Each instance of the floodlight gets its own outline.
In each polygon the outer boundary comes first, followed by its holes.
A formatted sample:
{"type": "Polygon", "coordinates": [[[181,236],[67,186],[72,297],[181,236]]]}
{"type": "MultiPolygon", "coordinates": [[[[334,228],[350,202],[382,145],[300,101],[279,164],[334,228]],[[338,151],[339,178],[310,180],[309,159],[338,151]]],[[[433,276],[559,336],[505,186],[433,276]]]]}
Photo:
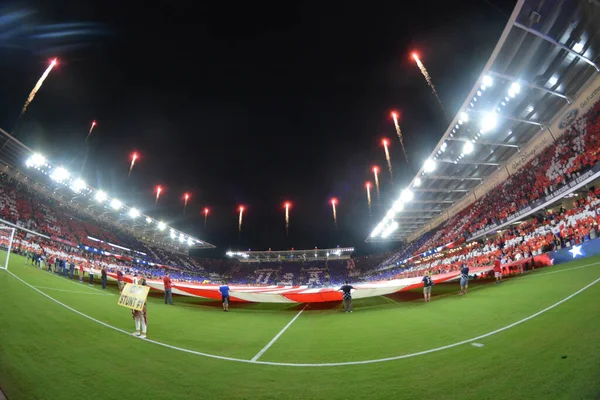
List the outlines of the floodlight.
{"type": "Polygon", "coordinates": [[[383,221],[379,223],[371,233],[371,237],[375,237],[379,235],[383,229],[384,225],[384,222],[383,221]]]}
{"type": "Polygon", "coordinates": [[[401,193],[400,198],[400,200],[404,203],[410,202],[414,197],[414,195],[412,191],[408,189],[404,189],[401,193]]]}
{"type": "Polygon", "coordinates": [[[464,122],[468,122],[469,118],[467,113],[465,112],[461,112],[459,116],[460,120],[464,122]]]}
{"type": "Polygon", "coordinates": [[[63,167],[59,167],[54,170],[50,176],[51,179],[57,182],[62,182],[66,181],[69,177],[70,175],[68,171],[64,168],[63,167]]]}
{"type": "Polygon", "coordinates": [[[96,201],[100,203],[101,203],[107,200],[107,195],[102,191],[97,191],[95,197],[96,201]]]}
{"type": "Polygon", "coordinates": [[[403,202],[399,200],[398,199],[395,203],[394,201],[393,210],[396,212],[401,212],[403,210],[404,206],[403,202]]]}
{"type": "Polygon", "coordinates": [[[436,168],[436,164],[434,160],[429,159],[424,163],[424,167],[423,168],[426,173],[431,172],[435,170],[436,168]]]}
{"type": "Polygon", "coordinates": [[[473,143],[470,141],[466,141],[463,147],[463,153],[468,155],[472,153],[474,148],[473,143]]]}
{"type": "Polygon", "coordinates": [[[110,204],[111,206],[114,210],[118,210],[122,207],[122,203],[117,199],[113,199],[110,204]]]}
{"type": "Polygon", "coordinates": [[[166,228],[166,224],[163,222],[161,220],[158,224],[158,229],[162,231],[163,230],[166,228]]]}
{"type": "Polygon", "coordinates": [[[387,212],[386,216],[388,219],[392,219],[396,216],[394,215],[396,214],[394,209],[391,209],[387,212]]]}
{"type": "Polygon", "coordinates": [[[188,246],[192,246],[194,243],[192,239],[190,238],[188,238],[187,242],[188,246]]]}
{"type": "Polygon", "coordinates": [[[152,223],[152,219],[150,217],[146,217],[146,223],[148,224],[152,223]]]}
{"type": "Polygon", "coordinates": [[[171,239],[175,239],[176,235],[173,229],[171,229],[170,234],[171,239]]]}
{"type": "Polygon", "coordinates": [[[138,217],[140,214],[140,213],[137,209],[133,208],[131,208],[129,212],[130,217],[134,219],[138,217]]]}
{"type": "MultiPolygon", "coordinates": [[[[418,187],[420,186],[422,182],[420,178],[418,176],[416,179],[415,177],[414,184],[413,182],[414,187],[418,187]]],[[[444,151],[443,149],[442,151],[444,151]]]]}
{"type": "Polygon", "coordinates": [[[495,113],[491,112],[485,114],[482,119],[480,129],[481,127],[481,133],[486,133],[496,128],[498,121],[497,115],[495,113]]]}
{"type": "Polygon", "coordinates": [[[399,225],[398,222],[394,221],[393,223],[386,228],[383,232],[381,236],[382,238],[386,238],[397,229],[399,225]]]}
{"type": "Polygon", "coordinates": [[[39,167],[45,164],[46,163],[46,159],[42,155],[38,153],[35,153],[27,159],[26,164],[27,167],[39,167]]]}
{"type": "Polygon", "coordinates": [[[179,239],[180,242],[183,242],[185,239],[184,235],[182,234],[180,234],[179,239]]]}
{"type": "Polygon", "coordinates": [[[486,86],[491,87],[493,84],[493,79],[488,75],[487,75],[483,77],[482,83],[486,86]]]}
{"type": "Polygon", "coordinates": [[[581,42],[577,42],[573,47],[573,51],[578,52],[576,53],[581,53],[584,47],[584,44],[581,42]]]}
{"type": "Polygon", "coordinates": [[[80,192],[86,188],[86,184],[81,178],[77,178],[73,183],[71,187],[72,190],[77,193],[80,192]]]}

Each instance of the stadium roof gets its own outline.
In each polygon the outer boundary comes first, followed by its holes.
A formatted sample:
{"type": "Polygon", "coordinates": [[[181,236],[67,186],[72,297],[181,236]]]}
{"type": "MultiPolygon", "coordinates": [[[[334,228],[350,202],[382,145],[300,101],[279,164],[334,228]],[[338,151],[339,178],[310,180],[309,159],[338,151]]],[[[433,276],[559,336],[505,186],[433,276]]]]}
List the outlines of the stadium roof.
{"type": "Polygon", "coordinates": [[[386,216],[371,233],[366,241],[399,240],[413,240],[477,199],[478,193],[484,193],[508,177],[514,160],[528,152],[542,132],[550,129],[550,123],[566,109],[599,73],[598,65],[594,62],[600,50],[600,37],[597,33],[600,25],[600,5],[597,1],[581,0],[566,1],[554,0],[545,1],[519,0],[492,54],[459,111],[420,170],[390,209],[386,216]]]}
{"type": "Polygon", "coordinates": [[[252,263],[261,262],[259,263],[274,262],[297,262],[316,261],[339,260],[344,260],[349,259],[355,248],[343,248],[319,249],[302,250],[274,251],[256,251],[234,252],[227,252],[227,256],[237,259],[241,262],[252,263]]]}
{"type": "Polygon", "coordinates": [[[137,208],[121,203],[118,199],[110,197],[110,193],[89,186],[76,175],[71,175],[65,168],[54,166],[42,155],[35,152],[5,131],[0,128],[0,162],[5,166],[0,171],[12,176],[14,171],[29,178],[33,183],[32,187],[40,192],[77,209],[82,213],[103,221],[121,230],[127,231],[139,238],[172,250],[186,253],[189,248],[199,249],[216,248],[212,244],[175,229],[163,222],[141,213],[137,208]]]}

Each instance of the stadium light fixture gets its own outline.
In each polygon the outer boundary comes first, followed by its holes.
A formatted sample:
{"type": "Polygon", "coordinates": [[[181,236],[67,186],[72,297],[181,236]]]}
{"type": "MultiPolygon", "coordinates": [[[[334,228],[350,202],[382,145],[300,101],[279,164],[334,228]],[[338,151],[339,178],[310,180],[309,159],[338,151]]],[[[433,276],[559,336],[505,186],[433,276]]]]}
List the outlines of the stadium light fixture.
{"type": "Polygon", "coordinates": [[[383,221],[379,223],[371,233],[371,237],[375,237],[379,235],[382,231],[385,225],[383,221]]]}
{"type": "Polygon", "coordinates": [[[107,196],[106,193],[100,190],[96,192],[95,198],[97,202],[102,203],[107,200],[107,196]]]}
{"type": "Polygon", "coordinates": [[[166,228],[166,224],[164,222],[160,221],[157,226],[160,231],[162,231],[166,228]]]}
{"type": "Polygon", "coordinates": [[[66,181],[70,176],[69,172],[64,168],[63,167],[59,167],[54,170],[50,176],[51,179],[55,181],[60,183],[66,181]]]}
{"type": "Polygon", "coordinates": [[[175,239],[176,237],[176,235],[173,229],[171,229],[170,233],[170,237],[171,239],[175,239]]]}
{"type": "Polygon", "coordinates": [[[180,242],[184,242],[185,240],[185,238],[183,234],[181,233],[179,236],[179,240],[180,242]]]}
{"type": "Polygon", "coordinates": [[[401,193],[400,197],[400,201],[404,203],[408,203],[409,202],[414,198],[414,195],[412,191],[408,189],[404,189],[401,193]]]}
{"type": "Polygon", "coordinates": [[[146,217],[146,220],[145,220],[147,224],[148,224],[152,223],[152,219],[150,217],[146,217]]]}
{"type": "Polygon", "coordinates": [[[188,246],[192,246],[194,243],[192,239],[190,238],[188,238],[187,242],[188,246]]]}
{"type": "Polygon", "coordinates": [[[113,199],[110,204],[111,206],[114,210],[118,210],[121,209],[122,205],[121,201],[120,201],[117,199],[113,199]]]}
{"type": "Polygon", "coordinates": [[[422,183],[421,178],[417,177],[418,178],[415,178],[413,185],[415,187],[419,187],[421,184],[422,183]]]}
{"type": "Polygon", "coordinates": [[[489,112],[485,114],[484,115],[481,121],[481,133],[486,133],[491,131],[495,129],[497,125],[498,121],[497,115],[493,112],[489,112]]]}
{"type": "Polygon", "coordinates": [[[513,82],[510,87],[508,91],[509,97],[513,98],[518,94],[520,93],[521,87],[519,83],[515,82],[513,82]]]}
{"type": "Polygon", "coordinates": [[[466,141],[463,147],[463,153],[467,155],[472,153],[474,148],[473,143],[470,141],[466,141]]]}
{"type": "Polygon", "coordinates": [[[398,200],[394,203],[393,208],[393,209],[397,214],[397,212],[401,212],[403,210],[404,206],[403,202],[399,200],[398,200]]]}
{"type": "Polygon", "coordinates": [[[47,163],[45,157],[38,153],[35,153],[27,159],[26,164],[27,167],[32,167],[37,168],[47,163]]]}
{"type": "Polygon", "coordinates": [[[581,42],[577,42],[573,47],[573,51],[578,52],[576,53],[581,53],[584,47],[584,44],[581,42]]]}
{"type": "Polygon", "coordinates": [[[488,75],[487,75],[483,77],[482,83],[487,87],[491,87],[493,84],[493,78],[488,75]]]}
{"type": "Polygon", "coordinates": [[[396,213],[394,209],[393,208],[391,209],[387,212],[386,217],[391,220],[394,218],[396,213]]]}
{"type": "Polygon", "coordinates": [[[129,212],[130,217],[134,219],[140,216],[140,212],[135,208],[131,208],[129,212]]]}
{"type": "Polygon", "coordinates": [[[423,168],[426,173],[432,172],[436,169],[436,165],[435,161],[431,160],[432,159],[427,159],[424,164],[424,166],[423,168]]]}
{"type": "Polygon", "coordinates": [[[468,122],[469,120],[468,114],[465,112],[461,112],[459,115],[459,124],[462,124],[464,122],[468,122]]]}
{"type": "Polygon", "coordinates": [[[398,222],[395,221],[387,227],[383,232],[381,235],[382,238],[386,238],[398,228],[399,226],[398,222]]]}
{"type": "Polygon", "coordinates": [[[85,182],[80,178],[79,178],[75,180],[71,186],[71,188],[74,192],[78,193],[84,190],[87,186],[85,182]]]}

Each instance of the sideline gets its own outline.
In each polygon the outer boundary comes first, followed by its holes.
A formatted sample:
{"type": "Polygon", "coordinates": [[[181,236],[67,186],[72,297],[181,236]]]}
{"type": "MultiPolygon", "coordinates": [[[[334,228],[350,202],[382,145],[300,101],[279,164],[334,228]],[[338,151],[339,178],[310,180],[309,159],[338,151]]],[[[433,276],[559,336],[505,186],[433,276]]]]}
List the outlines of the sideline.
{"type": "Polygon", "coordinates": [[[278,339],[293,323],[302,313],[308,306],[308,304],[306,304],[296,315],[278,334],[261,350],[250,360],[253,362],[257,361],[278,339]]]}
{"type": "Polygon", "coordinates": [[[40,286],[35,286],[36,288],[41,289],[58,291],[65,292],[76,293],[88,295],[99,295],[108,296],[111,294],[107,293],[103,293],[89,292],[79,291],[64,289],[50,287],[40,286]]]}
{"type": "MultiPolygon", "coordinates": [[[[451,344],[427,350],[403,355],[377,359],[343,362],[321,363],[294,363],[274,362],[244,359],[215,355],[170,345],[165,343],[150,339],[138,339],[164,347],[183,352],[215,359],[252,364],[276,366],[299,367],[327,367],[338,366],[359,365],[379,363],[409,358],[432,353],[456,347],[476,341],[499,333],[521,324],[530,320],[553,309],[588,289],[599,282],[600,282],[600,277],[584,287],[554,304],[539,311],[527,317],[506,326],[484,334],[465,340],[451,344]]],[[[11,271],[6,270],[6,272],[27,286],[54,302],[81,316],[113,330],[117,331],[131,337],[130,332],[116,327],[96,319],[65,304],[57,300],[33,286],[19,277],[11,271]]],[[[598,263],[586,265],[587,266],[597,265],[598,263]]]]}

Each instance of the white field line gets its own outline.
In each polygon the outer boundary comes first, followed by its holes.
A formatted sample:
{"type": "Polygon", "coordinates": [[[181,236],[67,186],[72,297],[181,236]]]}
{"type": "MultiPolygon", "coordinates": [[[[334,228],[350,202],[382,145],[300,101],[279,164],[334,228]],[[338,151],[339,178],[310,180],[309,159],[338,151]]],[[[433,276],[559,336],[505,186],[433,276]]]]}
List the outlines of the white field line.
{"type": "Polygon", "coordinates": [[[88,295],[102,295],[106,296],[111,294],[108,293],[104,293],[88,292],[79,291],[64,289],[55,288],[51,287],[39,286],[35,286],[36,288],[41,289],[58,291],[65,292],[76,293],[88,295]]]}
{"type": "Polygon", "coordinates": [[[308,306],[308,304],[307,304],[296,315],[274,338],[262,349],[251,359],[252,362],[256,362],[280,337],[295,321],[302,313],[308,306]]]}
{"type": "MultiPolygon", "coordinates": [[[[156,345],[190,354],[202,356],[210,358],[243,363],[276,366],[299,367],[325,367],[355,365],[371,364],[409,358],[432,353],[452,348],[477,341],[504,331],[534,318],[558,306],[574,297],[600,282],[599,278],[574,293],[546,308],[516,322],[482,335],[444,346],[418,352],[403,355],[377,359],[345,362],[325,363],[294,363],[272,362],[235,358],[210,354],[171,345],[150,339],[140,339],[156,345]]],[[[98,320],[71,307],[57,300],[28,283],[10,271],[6,272],[27,286],[54,302],[87,319],[131,337],[130,332],[124,330],[98,320]]],[[[587,265],[590,266],[598,264],[596,263],[587,265]]]]}

